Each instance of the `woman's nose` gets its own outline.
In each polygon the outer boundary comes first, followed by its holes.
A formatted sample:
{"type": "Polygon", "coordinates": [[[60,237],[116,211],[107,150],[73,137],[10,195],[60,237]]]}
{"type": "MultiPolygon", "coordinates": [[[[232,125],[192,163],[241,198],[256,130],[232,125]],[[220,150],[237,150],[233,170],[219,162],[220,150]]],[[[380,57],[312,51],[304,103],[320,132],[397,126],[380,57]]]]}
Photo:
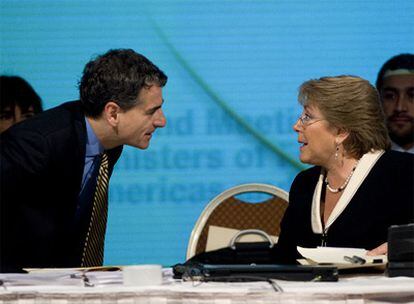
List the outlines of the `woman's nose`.
{"type": "Polygon", "coordinates": [[[300,132],[302,128],[301,127],[301,123],[299,117],[293,126],[293,130],[296,132],[300,132]]]}

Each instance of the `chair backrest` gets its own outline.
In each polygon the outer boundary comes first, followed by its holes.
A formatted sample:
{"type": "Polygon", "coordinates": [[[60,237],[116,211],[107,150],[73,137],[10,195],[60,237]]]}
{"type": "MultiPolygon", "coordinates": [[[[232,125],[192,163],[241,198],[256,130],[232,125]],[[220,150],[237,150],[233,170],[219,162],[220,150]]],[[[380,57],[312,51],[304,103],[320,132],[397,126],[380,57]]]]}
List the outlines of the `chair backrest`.
{"type": "Polygon", "coordinates": [[[272,185],[255,183],[244,184],[233,187],[223,192],[210,201],[204,209],[198,219],[191,234],[187,250],[186,259],[205,251],[210,226],[216,226],[234,229],[236,232],[241,230],[254,229],[262,230],[270,235],[278,236],[280,232],[280,223],[288,204],[288,193],[280,188],[272,185]],[[265,193],[270,195],[270,198],[262,202],[249,203],[234,197],[244,193],[265,193]]]}

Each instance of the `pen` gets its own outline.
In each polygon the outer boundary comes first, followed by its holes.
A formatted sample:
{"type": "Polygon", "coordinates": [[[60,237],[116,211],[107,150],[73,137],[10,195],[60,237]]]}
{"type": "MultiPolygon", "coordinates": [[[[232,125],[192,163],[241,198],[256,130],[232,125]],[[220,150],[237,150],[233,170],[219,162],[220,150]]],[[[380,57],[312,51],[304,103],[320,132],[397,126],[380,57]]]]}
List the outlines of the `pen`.
{"type": "Polygon", "coordinates": [[[344,256],[344,260],[350,262],[354,264],[365,264],[366,260],[358,256],[354,256],[356,255],[352,256],[354,257],[344,256]]]}

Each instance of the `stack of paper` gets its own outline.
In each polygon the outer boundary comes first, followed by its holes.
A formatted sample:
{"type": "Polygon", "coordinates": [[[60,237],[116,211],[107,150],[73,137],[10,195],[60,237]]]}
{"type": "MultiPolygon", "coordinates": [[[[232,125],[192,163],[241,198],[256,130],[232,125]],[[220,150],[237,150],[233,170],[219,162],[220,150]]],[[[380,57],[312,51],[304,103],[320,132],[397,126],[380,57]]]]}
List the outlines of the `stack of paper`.
{"type": "Polygon", "coordinates": [[[362,267],[384,266],[387,262],[387,255],[371,256],[367,256],[367,250],[359,248],[351,248],[329,247],[306,248],[298,246],[297,247],[298,252],[306,259],[298,261],[303,265],[310,264],[310,265],[315,264],[324,265],[331,264],[336,266],[341,269],[349,268],[362,267]]]}
{"type": "Polygon", "coordinates": [[[9,284],[18,285],[65,285],[94,286],[118,284],[122,284],[122,277],[121,266],[98,266],[100,267],[70,268],[39,268],[25,269],[29,274],[8,274],[5,278],[9,284]]]}
{"type": "Polygon", "coordinates": [[[0,284],[4,286],[28,286],[43,285],[41,286],[50,285],[57,285],[84,286],[83,278],[76,276],[76,272],[72,271],[61,271],[57,272],[30,273],[27,274],[13,273],[6,273],[0,274],[0,284]]]}

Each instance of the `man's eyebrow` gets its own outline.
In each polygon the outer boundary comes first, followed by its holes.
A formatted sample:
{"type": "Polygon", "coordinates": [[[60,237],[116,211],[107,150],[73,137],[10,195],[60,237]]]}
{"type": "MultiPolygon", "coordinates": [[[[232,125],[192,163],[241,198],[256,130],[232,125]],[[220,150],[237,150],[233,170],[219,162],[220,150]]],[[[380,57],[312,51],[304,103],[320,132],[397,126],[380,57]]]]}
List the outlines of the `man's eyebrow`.
{"type": "Polygon", "coordinates": [[[385,87],[381,90],[385,91],[389,91],[398,92],[398,89],[394,87],[387,87],[389,86],[385,87]]]}

